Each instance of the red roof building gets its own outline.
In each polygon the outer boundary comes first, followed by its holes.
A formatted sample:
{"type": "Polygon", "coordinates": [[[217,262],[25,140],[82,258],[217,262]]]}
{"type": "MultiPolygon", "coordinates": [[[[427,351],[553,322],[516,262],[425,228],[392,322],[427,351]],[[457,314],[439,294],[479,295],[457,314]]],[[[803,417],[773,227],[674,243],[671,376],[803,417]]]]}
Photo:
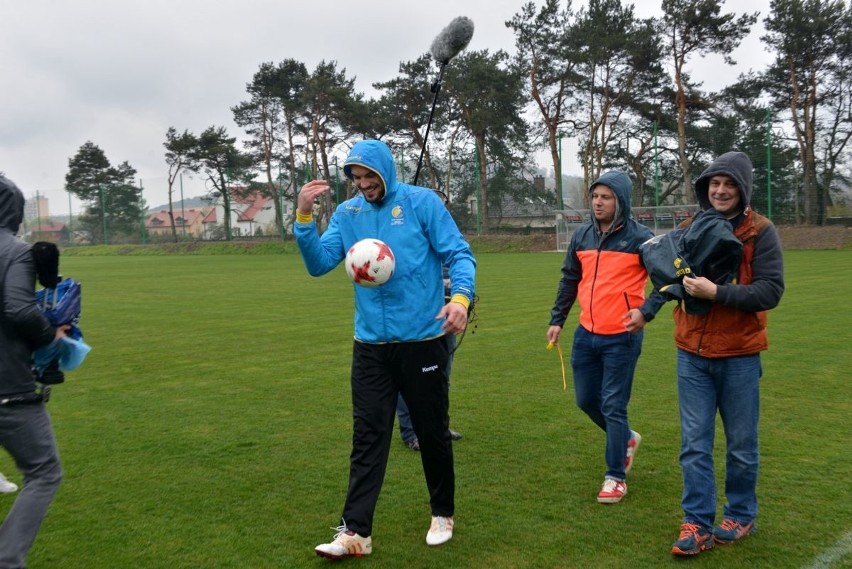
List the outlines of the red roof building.
{"type": "Polygon", "coordinates": [[[69,239],[69,232],[67,226],[64,224],[51,223],[39,221],[35,223],[30,222],[25,225],[25,238],[28,242],[33,243],[40,241],[46,241],[54,243],[67,243],[69,239]]]}
{"type": "MultiPolygon", "coordinates": [[[[185,235],[191,238],[200,238],[203,234],[203,222],[206,213],[204,210],[191,208],[183,210],[179,209],[173,209],[174,220],[174,224],[178,237],[181,238],[185,235]]],[[[171,219],[167,210],[163,210],[152,213],[146,220],[145,226],[150,237],[161,236],[167,236],[171,237],[173,235],[171,219]]]]}
{"type": "MultiPolygon", "coordinates": [[[[275,201],[256,192],[244,197],[237,194],[233,195],[230,200],[231,212],[232,237],[254,237],[260,235],[268,235],[277,233],[275,218],[275,201]]],[[[221,199],[215,205],[214,209],[207,213],[203,221],[205,228],[205,237],[210,238],[216,234],[215,227],[224,225],[225,214],[221,199]]],[[[285,215],[290,211],[285,205],[285,215]]]]}

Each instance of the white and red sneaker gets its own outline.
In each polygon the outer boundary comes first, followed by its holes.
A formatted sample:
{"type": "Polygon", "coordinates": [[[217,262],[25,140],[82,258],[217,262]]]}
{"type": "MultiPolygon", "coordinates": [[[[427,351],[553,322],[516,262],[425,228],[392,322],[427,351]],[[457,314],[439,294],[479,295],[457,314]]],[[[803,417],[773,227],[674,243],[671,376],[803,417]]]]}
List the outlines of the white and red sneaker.
{"type": "Polygon", "coordinates": [[[642,439],[641,435],[637,432],[631,430],[631,436],[628,441],[625,462],[625,474],[628,474],[633,465],[635,455],[642,439]]]}
{"type": "Polygon", "coordinates": [[[450,540],[453,535],[454,521],[453,517],[432,516],[431,525],[426,537],[426,543],[431,546],[440,545],[450,540]]]}
{"type": "Polygon", "coordinates": [[[363,537],[347,529],[345,525],[333,529],[337,532],[332,542],[318,545],[315,549],[316,555],[335,560],[351,555],[357,557],[371,554],[372,550],[371,536],[363,537]]]}
{"type": "Polygon", "coordinates": [[[12,493],[18,491],[18,486],[14,483],[6,479],[6,477],[0,472],[0,493],[12,493]]]}
{"type": "Polygon", "coordinates": [[[624,481],[620,481],[610,478],[605,478],[604,482],[597,498],[598,503],[618,503],[627,493],[627,486],[624,481]]]}

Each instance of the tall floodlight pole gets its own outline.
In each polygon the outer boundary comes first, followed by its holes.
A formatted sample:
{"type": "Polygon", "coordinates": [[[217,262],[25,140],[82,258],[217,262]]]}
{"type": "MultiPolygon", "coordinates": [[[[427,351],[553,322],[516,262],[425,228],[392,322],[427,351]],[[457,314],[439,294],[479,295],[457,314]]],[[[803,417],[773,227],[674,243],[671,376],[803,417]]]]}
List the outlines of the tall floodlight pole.
{"type": "Polygon", "coordinates": [[[102,226],[103,244],[106,245],[108,244],[107,231],[107,223],[105,211],[105,193],[103,188],[99,183],[98,187],[100,195],[101,206],[102,220],[102,226]]]}
{"type": "Polygon", "coordinates": [[[475,184],[477,200],[476,215],[477,236],[481,235],[481,217],[480,213],[482,207],[481,200],[480,176],[478,154],[478,141],[475,146],[474,157],[473,164],[474,162],[475,184]]]}
{"type": "Polygon", "coordinates": [[[282,241],[285,240],[286,235],[284,219],[284,203],[283,180],[283,172],[282,163],[279,159],[278,172],[278,185],[277,189],[279,218],[278,218],[281,237],[282,241]]]}
{"type": "Polygon", "coordinates": [[[767,173],[767,216],[771,221],[772,215],[772,182],[771,178],[772,148],[772,113],[771,109],[767,109],[767,141],[766,145],[767,149],[767,165],[766,169],[767,173]]]}
{"type": "Polygon", "coordinates": [[[43,226],[41,218],[40,203],[40,194],[38,190],[36,192],[36,209],[38,229],[38,233],[43,233],[43,226]]]}
{"type": "Polygon", "coordinates": [[[336,205],[342,202],[340,194],[341,183],[340,178],[340,169],[338,165],[338,157],[336,156],[334,157],[335,175],[335,189],[336,205]]]}
{"type": "MultiPolygon", "coordinates": [[[[143,244],[147,243],[147,234],[145,224],[145,211],[140,207],[141,216],[140,219],[140,237],[143,244]]],[[[140,205],[142,201],[142,194],[144,189],[142,179],[139,179],[139,185],[140,205]]]]}
{"type": "Polygon", "coordinates": [[[559,171],[557,172],[558,178],[557,184],[558,192],[558,202],[560,210],[564,209],[563,196],[564,193],[563,188],[563,165],[562,142],[564,134],[560,130],[558,141],[559,165],[559,171]]]}
{"type": "Polygon", "coordinates": [[[179,183],[181,199],[181,216],[183,221],[182,224],[182,240],[185,241],[186,239],[186,223],[185,210],[184,197],[183,186],[182,171],[179,175],[179,183]]]}
{"type": "Polygon", "coordinates": [[[68,224],[69,230],[69,244],[73,242],[73,224],[72,209],[72,205],[71,192],[67,191],[68,195],[69,207],[69,220],[68,224]]]}
{"type": "Polygon", "coordinates": [[[654,146],[655,185],[655,201],[654,222],[655,234],[658,229],[658,218],[657,213],[659,206],[659,192],[660,188],[659,159],[658,134],[657,122],[655,120],[653,132],[654,146]]]}

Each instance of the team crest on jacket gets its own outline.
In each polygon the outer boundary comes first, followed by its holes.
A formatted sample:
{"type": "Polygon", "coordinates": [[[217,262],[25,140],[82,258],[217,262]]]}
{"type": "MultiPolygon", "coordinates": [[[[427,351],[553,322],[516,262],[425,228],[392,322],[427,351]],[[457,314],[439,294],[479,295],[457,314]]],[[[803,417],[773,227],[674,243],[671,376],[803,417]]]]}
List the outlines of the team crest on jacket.
{"type": "Polygon", "coordinates": [[[401,205],[397,205],[392,208],[391,213],[393,219],[391,223],[393,225],[401,225],[404,221],[404,213],[403,209],[401,205]]]}

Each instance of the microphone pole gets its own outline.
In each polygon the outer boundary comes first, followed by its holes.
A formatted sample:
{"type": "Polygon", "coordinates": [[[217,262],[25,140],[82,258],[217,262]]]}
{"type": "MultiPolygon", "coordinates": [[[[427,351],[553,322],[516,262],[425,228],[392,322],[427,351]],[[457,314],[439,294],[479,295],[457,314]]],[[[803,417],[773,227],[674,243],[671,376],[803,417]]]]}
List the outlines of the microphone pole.
{"type": "Polygon", "coordinates": [[[414,176],[413,185],[416,185],[418,180],[424,154],[436,105],[441,88],[445,70],[448,62],[442,62],[439,73],[438,79],[432,84],[431,89],[434,93],[432,104],[422,146],[414,176]]]}
{"type": "Polygon", "coordinates": [[[470,19],[465,17],[457,17],[446,27],[440,32],[433,42],[430,51],[433,59],[441,65],[438,78],[431,86],[431,90],[434,94],[423,142],[414,177],[413,184],[417,184],[432,122],[446,67],[450,60],[467,46],[473,35],[474,25],[470,19]]]}

